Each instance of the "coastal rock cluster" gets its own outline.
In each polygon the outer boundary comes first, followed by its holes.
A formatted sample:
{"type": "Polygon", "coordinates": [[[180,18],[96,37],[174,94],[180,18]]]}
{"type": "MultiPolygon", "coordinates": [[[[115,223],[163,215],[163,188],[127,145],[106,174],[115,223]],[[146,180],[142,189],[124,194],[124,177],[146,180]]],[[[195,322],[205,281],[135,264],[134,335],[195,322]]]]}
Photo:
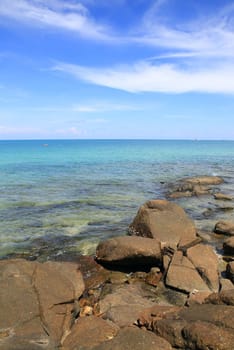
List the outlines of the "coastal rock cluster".
{"type": "MultiPolygon", "coordinates": [[[[225,261],[216,253],[215,248],[203,241],[193,221],[177,203],[163,199],[149,201],[140,207],[133,221],[129,227],[129,236],[115,237],[99,243],[95,257],[83,256],[72,262],[46,262],[28,261],[21,259],[0,260],[0,349],[9,350],[59,349],[64,350],[106,350],[137,349],[168,350],[172,349],[201,350],[233,350],[234,339],[234,222],[219,220],[215,225],[213,234],[223,239],[223,251],[225,261]]],[[[171,198],[207,194],[214,196],[212,186],[224,182],[220,177],[204,177],[192,178],[180,182],[171,198]]],[[[230,196],[217,192],[217,200],[233,200],[230,196]]]]}

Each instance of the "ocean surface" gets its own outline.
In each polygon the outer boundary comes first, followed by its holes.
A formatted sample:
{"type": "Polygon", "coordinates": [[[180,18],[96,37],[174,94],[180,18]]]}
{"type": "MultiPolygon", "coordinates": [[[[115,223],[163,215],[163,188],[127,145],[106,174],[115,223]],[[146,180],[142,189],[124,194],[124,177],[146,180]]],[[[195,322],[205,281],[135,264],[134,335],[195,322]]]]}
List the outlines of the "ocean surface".
{"type": "MultiPolygon", "coordinates": [[[[234,141],[184,141],[132,140],[37,140],[35,141],[0,141],[0,258],[15,256],[23,256],[35,259],[51,259],[70,255],[93,254],[97,243],[104,238],[125,234],[140,205],[149,199],[164,198],[171,183],[188,176],[207,175],[218,175],[223,177],[225,181],[221,191],[234,196],[234,141]]],[[[210,196],[195,198],[184,198],[177,201],[196,222],[200,229],[211,230],[218,219],[234,220],[234,214],[230,205],[219,203],[210,196]]]]}

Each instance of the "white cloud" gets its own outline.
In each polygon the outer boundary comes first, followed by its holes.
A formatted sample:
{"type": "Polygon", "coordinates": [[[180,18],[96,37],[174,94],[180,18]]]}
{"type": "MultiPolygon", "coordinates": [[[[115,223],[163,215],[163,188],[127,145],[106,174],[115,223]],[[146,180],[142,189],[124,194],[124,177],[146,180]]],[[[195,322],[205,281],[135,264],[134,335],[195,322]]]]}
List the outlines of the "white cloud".
{"type": "Polygon", "coordinates": [[[87,9],[81,3],[75,3],[71,0],[64,1],[60,0],[1,0],[0,5],[0,16],[18,20],[16,21],[27,23],[33,26],[37,25],[51,27],[59,28],[76,32],[84,37],[105,40],[109,39],[107,33],[109,29],[104,26],[98,24],[90,17],[87,9]]]}
{"type": "Polygon", "coordinates": [[[229,78],[234,76],[234,65],[219,65],[210,68],[196,69],[190,67],[184,68],[175,65],[169,64],[154,65],[148,62],[138,62],[133,65],[129,65],[106,68],[91,68],[62,63],[56,65],[53,69],[67,73],[72,75],[76,78],[98,85],[130,92],[152,92],[175,93],[197,92],[218,93],[234,93],[234,80],[229,78]]]}
{"type": "Polygon", "coordinates": [[[103,103],[94,104],[82,105],[76,105],[73,107],[73,111],[77,112],[88,113],[102,113],[112,111],[134,111],[143,109],[140,106],[126,105],[120,103],[118,104],[114,103],[116,104],[105,102],[103,103]]]}

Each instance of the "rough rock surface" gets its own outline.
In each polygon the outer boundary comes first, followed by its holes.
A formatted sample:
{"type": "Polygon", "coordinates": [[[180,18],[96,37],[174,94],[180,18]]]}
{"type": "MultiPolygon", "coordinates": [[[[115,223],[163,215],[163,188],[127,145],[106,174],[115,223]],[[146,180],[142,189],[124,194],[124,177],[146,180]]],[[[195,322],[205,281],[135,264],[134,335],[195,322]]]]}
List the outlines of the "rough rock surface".
{"type": "Polygon", "coordinates": [[[72,332],[68,336],[63,344],[63,350],[67,350],[86,349],[86,350],[91,349],[96,346],[107,340],[112,339],[117,333],[119,329],[116,325],[109,321],[104,320],[101,318],[93,316],[83,317],[79,318],[72,328],[72,332]]]}
{"type": "Polygon", "coordinates": [[[157,336],[151,332],[143,331],[136,327],[127,327],[120,330],[117,336],[111,340],[104,343],[94,348],[93,350],[122,350],[120,349],[129,350],[141,350],[145,349],[156,350],[172,350],[171,346],[166,340],[162,338],[157,336]]]}
{"type": "Polygon", "coordinates": [[[214,230],[214,232],[219,234],[230,235],[230,236],[234,235],[234,222],[230,221],[220,221],[216,223],[214,230]]]}
{"type": "Polygon", "coordinates": [[[187,255],[188,259],[192,262],[196,269],[212,291],[216,291],[216,293],[219,289],[219,283],[218,262],[218,258],[216,254],[214,252],[212,247],[207,245],[201,244],[199,244],[193,247],[192,247],[187,250],[187,255]]]}
{"type": "Polygon", "coordinates": [[[214,196],[214,197],[216,200],[220,200],[231,201],[233,198],[232,197],[226,194],[218,192],[219,193],[215,193],[214,196]]]}
{"type": "Polygon", "coordinates": [[[228,255],[234,255],[234,236],[230,237],[224,241],[223,245],[224,253],[228,255]]]}
{"type": "Polygon", "coordinates": [[[168,286],[182,291],[188,293],[192,292],[193,290],[204,291],[209,291],[210,289],[201,277],[194,266],[186,256],[184,256],[182,251],[176,251],[173,257],[167,273],[166,280],[166,285],[168,286]]]}
{"type": "Polygon", "coordinates": [[[206,298],[205,303],[218,304],[216,305],[223,304],[230,305],[234,306],[234,286],[232,286],[232,289],[225,290],[219,293],[213,293],[206,298]]]}
{"type": "Polygon", "coordinates": [[[161,250],[161,245],[159,241],[141,237],[131,236],[123,236],[109,239],[100,243],[96,250],[96,260],[102,262],[111,264],[126,265],[150,265],[157,266],[161,264],[162,257],[161,250]]]}
{"type": "Polygon", "coordinates": [[[82,276],[77,267],[77,264],[67,263],[48,262],[43,264],[21,260],[0,261],[0,303],[1,307],[0,320],[1,339],[0,344],[0,349],[39,349],[43,345],[44,348],[52,349],[59,345],[70,330],[72,319],[72,302],[80,297],[84,290],[84,284],[82,276]]]}
{"type": "Polygon", "coordinates": [[[176,204],[165,200],[152,200],[145,203],[139,210],[129,229],[131,234],[157,239],[164,243],[182,246],[190,245],[197,240],[196,231],[194,223],[186,214],[182,208],[176,204]]]}
{"type": "Polygon", "coordinates": [[[186,178],[184,181],[191,184],[206,185],[217,185],[223,183],[223,179],[221,177],[217,176],[198,176],[196,177],[186,178]]]}

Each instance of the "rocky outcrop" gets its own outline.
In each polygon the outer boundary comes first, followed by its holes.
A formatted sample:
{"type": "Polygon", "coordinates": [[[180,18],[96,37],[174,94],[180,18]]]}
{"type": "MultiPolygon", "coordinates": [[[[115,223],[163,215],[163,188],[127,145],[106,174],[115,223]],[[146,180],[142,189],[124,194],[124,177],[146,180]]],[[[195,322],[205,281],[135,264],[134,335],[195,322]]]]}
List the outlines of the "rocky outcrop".
{"type": "Polygon", "coordinates": [[[232,196],[222,193],[219,192],[214,194],[214,198],[217,200],[230,201],[234,198],[230,197],[232,196]]]}
{"type": "Polygon", "coordinates": [[[214,232],[218,234],[229,235],[231,236],[234,235],[234,222],[230,221],[220,221],[216,223],[214,230],[214,232]]]}
{"type": "Polygon", "coordinates": [[[147,237],[156,239],[160,241],[164,244],[169,244],[180,247],[192,244],[197,241],[196,230],[193,221],[189,218],[181,207],[174,203],[164,200],[152,200],[147,202],[142,206],[140,208],[135,218],[130,226],[129,230],[131,234],[135,234],[139,236],[147,237]]]}
{"type": "Polygon", "coordinates": [[[29,262],[22,260],[0,261],[0,303],[1,307],[0,320],[0,326],[1,334],[0,349],[40,349],[42,345],[46,348],[52,349],[60,345],[64,338],[70,331],[71,325],[73,321],[73,307],[74,301],[80,297],[84,290],[84,285],[83,278],[78,268],[77,264],[69,263],[49,262],[42,264],[35,262],[29,262]]]}
{"type": "Polygon", "coordinates": [[[234,287],[232,284],[232,289],[225,290],[219,293],[213,293],[210,295],[205,299],[205,303],[211,304],[224,305],[230,305],[234,306],[234,287]]]}
{"type": "Polygon", "coordinates": [[[160,242],[155,239],[154,240],[147,238],[132,236],[126,236],[122,237],[118,237],[109,239],[100,243],[96,250],[96,257],[97,261],[104,263],[115,264],[127,266],[133,265],[138,266],[143,265],[147,265],[160,266],[162,258],[161,247],[160,242]]]}

